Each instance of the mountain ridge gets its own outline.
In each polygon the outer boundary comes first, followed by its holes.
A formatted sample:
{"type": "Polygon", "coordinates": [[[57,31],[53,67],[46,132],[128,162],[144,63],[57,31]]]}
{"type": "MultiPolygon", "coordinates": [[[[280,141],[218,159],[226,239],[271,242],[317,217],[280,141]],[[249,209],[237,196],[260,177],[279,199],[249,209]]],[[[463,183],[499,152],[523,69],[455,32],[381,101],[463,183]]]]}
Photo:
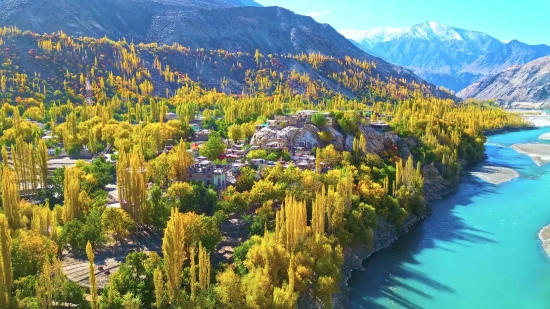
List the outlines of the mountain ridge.
{"type": "Polygon", "coordinates": [[[502,72],[488,77],[469,86],[457,94],[461,98],[466,99],[470,98],[482,100],[497,100],[500,104],[510,105],[514,103],[528,103],[541,104],[541,106],[550,106],[550,56],[546,56],[535,60],[523,65],[514,65],[502,72]]]}
{"type": "MultiPolygon", "coordinates": [[[[433,85],[427,83],[408,69],[393,65],[358,48],[329,25],[316,22],[313,18],[296,14],[284,8],[274,7],[242,6],[240,0],[202,0],[198,1],[184,0],[180,1],[166,0],[92,0],[84,2],[77,0],[52,0],[45,10],[38,1],[20,0],[0,0],[0,6],[7,8],[0,13],[0,25],[15,25],[20,29],[40,33],[56,33],[60,30],[70,36],[79,37],[107,37],[114,40],[125,39],[129,42],[151,42],[168,45],[177,43],[187,47],[209,50],[221,50],[254,54],[257,49],[265,55],[274,54],[303,54],[318,53],[344,60],[347,56],[375,63],[381,79],[402,78],[424,85],[431,89],[438,89],[433,85]]],[[[442,92],[441,96],[448,96],[442,92]]]]}
{"type": "Polygon", "coordinates": [[[339,31],[345,36],[355,41],[367,51],[391,63],[397,64],[408,68],[427,81],[453,90],[458,91],[490,74],[495,74],[515,64],[524,64],[533,60],[550,54],[550,46],[542,45],[530,45],[514,40],[505,43],[483,32],[470,30],[444,25],[437,22],[428,21],[408,28],[376,28],[369,30],[345,30],[339,31]]]}

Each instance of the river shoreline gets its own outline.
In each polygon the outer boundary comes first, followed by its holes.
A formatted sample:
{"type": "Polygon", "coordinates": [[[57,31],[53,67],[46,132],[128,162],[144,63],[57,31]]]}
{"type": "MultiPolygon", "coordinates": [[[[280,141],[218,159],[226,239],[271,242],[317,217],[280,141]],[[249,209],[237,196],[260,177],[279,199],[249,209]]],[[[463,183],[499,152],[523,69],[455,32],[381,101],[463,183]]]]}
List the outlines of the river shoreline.
{"type": "MultiPolygon", "coordinates": [[[[425,212],[417,216],[409,216],[402,225],[398,226],[393,225],[383,222],[382,231],[378,228],[375,232],[375,236],[373,241],[373,245],[370,249],[366,246],[348,247],[344,249],[344,264],[342,267],[342,281],[340,285],[340,292],[333,296],[333,307],[336,309],[346,309],[351,307],[349,292],[348,281],[354,271],[363,271],[362,263],[373,254],[381,250],[388,248],[404,234],[408,232],[411,227],[429,217],[433,212],[428,203],[443,198],[455,191],[462,184],[462,174],[446,186],[440,186],[436,188],[435,198],[431,199],[427,199],[428,205],[425,212]]],[[[511,127],[494,130],[483,131],[485,136],[490,136],[500,134],[529,130],[539,129],[541,127],[531,126],[511,127]]],[[[471,162],[463,164],[464,172],[472,171],[483,162],[487,160],[487,155],[486,157],[478,162],[471,162]]],[[[550,224],[548,227],[548,253],[550,258],[550,224]]]]}
{"type": "MultiPolygon", "coordinates": [[[[430,216],[434,211],[429,207],[429,203],[443,198],[457,190],[462,182],[462,174],[446,185],[438,186],[436,191],[429,195],[435,197],[427,200],[428,204],[425,211],[419,215],[412,215],[408,217],[403,224],[399,225],[392,224],[384,220],[380,220],[373,241],[373,246],[370,248],[365,245],[345,248],[344,253],[344,264],[342,267],[342,280],[340,286],[340,292],[333,296],[333,308],[338,309],[346,309],[351,307],[349,293],[348,281],[354,271],[363,271],[362,263],[375,253],[389,247],[405,234],[414,226],[430,216]]],[[[471,168],[476,165],[469,164],[465,167],[471,168]]]]}

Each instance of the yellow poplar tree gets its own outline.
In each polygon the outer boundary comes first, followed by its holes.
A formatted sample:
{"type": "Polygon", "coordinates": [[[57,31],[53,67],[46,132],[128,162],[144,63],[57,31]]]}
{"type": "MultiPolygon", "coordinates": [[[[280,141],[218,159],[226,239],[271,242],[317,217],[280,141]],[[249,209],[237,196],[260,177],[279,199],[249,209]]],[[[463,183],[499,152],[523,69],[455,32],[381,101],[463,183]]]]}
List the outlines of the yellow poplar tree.
{"type": "Polygon", "coordinates": [[[163,308],[164,302],[163,304],[164,294],[164,282],[163,273],[160,267],[154,270],[154,284],[155,290],[156,304],[156,308],[160,309],[163,308]]]}
{"type": "Polygon", "coordinates": [[[99,307],[98,292],[97,280],[95,276],[94,257],[94,255],[91,243],[88,241],[86,248],[86,252],[89,262],[89,277],[90,285],[91,303],[92,309],[98,309],[99,307]]]}
{"type": "Polygon", "coordinates": [[[312,232],[317,241],[320,237],[325,235],[325,225],[326,203],[327,203],[326,198],[326,190],[324,185],[321,192],[317,192],[316,197],[313,203],[312,208],[312,217],[311,222],[312,232]]]}
{"type": "Polygon", "coordinates": [[[0,308],[7,308],[10,301],[11,291],[12,286],[13,282],[13,271],[11,257],[11,241],[10,230],[8,220],[4,214],[0,214],[0,308]]]}
{"type": "Polygon", "coordinates": [[[171,217],[167,224],[164,235],[162,248],[164,256],[167,279],[167,285],[169,297],[172,304],[177,298],[177,293],[180,289],[181,281],[181,275],[184,263],[186,259],[186,246],[185,248],[186,234],[185,217],[176,208],[172,208],[171,217]]]}
{"type": "Polygon", "coordinates": [[[44,140],[40,139],[37,144],[37,151],[36,149],[37,161],[39,170],[40,182],[41,188],[45,189],[47,187],[48,167],[48,154],[47,147],[44,140]]]}
{"type": "Polygon", "coordinates": [[[132,218],[137,223],[141,222],[140,211],[145,202],[146,198],[145,164],[143,155],[135,149],[132,152],[128,153],[120,151],[119,159],[116,170],[117,174],[117,182],[119,198],[122,207],[132,218]]]}
{"type": "Polygon", "coordinates": [[[10,228],[14,229],[14,230],[20,227],[20,223],[19,204],[20,202],[19,183],[15,174],[8,166],[4,166],[3,170],[2,181],[2,198],[4,213],[6,215],[10,228]]]}
{"type": "Polygon", "coordinates": [[[45,259],[44,266],[43,264],[42,272],[39,277],[35,287],[36,293],[36,297],[39,304],[39,308],[49,309],[52,308],[53,302],[53,298],[52,275],[52,268],[50,263],[48,259],[45,259]]]}
{"type": "Polygon", "coordinates": [[[74,167],[70,168],[66,168],[64,174],[64,200],[63,215],[64,223],[67,223],[80,216],[81,215],[80,208],[80,184],[81,178],[84,172],[78,168],[74,167]]]}

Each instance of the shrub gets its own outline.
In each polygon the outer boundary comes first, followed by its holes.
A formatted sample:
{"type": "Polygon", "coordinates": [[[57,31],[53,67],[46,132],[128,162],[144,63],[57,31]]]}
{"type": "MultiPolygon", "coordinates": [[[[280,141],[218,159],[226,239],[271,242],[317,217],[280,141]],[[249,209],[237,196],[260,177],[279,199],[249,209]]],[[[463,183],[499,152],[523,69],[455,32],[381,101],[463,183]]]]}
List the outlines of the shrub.
{"type": "Polygon", "coordinates": [[[326,126],[327,121],[325,115],[323,114],[314,114],[311,119],[311,122],[318,127],[322,127],[326,126]]]}

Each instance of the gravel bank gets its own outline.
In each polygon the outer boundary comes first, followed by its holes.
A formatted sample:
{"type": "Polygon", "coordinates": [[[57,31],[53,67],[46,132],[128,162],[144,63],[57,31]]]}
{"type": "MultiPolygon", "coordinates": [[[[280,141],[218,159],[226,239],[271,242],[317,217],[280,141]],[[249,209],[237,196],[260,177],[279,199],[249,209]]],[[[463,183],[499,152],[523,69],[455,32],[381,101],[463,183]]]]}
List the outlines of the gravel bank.
{"type": "Polygon", "coordinates": [[[497,185],[507,182],[519,177],[519,173],[512,169],[504,167],[485,165],[479,165],[471,171],[472,175],[492,184],[497,185]]]}
{"type": "Polygon", "coordinates": [[[550,144],[529,143],[525,144],[516,144],[511,147],[519,153],[527,155],[539,166],[547,164],[550,160],[550,144]]]}
{"type": "Polygon", "coordinates": [[[549,225],[545,227],[539,232],[539,239],[541,240],[542,244],[542,246],[547,255],[550,257],[550,225],[549,225]]]}

